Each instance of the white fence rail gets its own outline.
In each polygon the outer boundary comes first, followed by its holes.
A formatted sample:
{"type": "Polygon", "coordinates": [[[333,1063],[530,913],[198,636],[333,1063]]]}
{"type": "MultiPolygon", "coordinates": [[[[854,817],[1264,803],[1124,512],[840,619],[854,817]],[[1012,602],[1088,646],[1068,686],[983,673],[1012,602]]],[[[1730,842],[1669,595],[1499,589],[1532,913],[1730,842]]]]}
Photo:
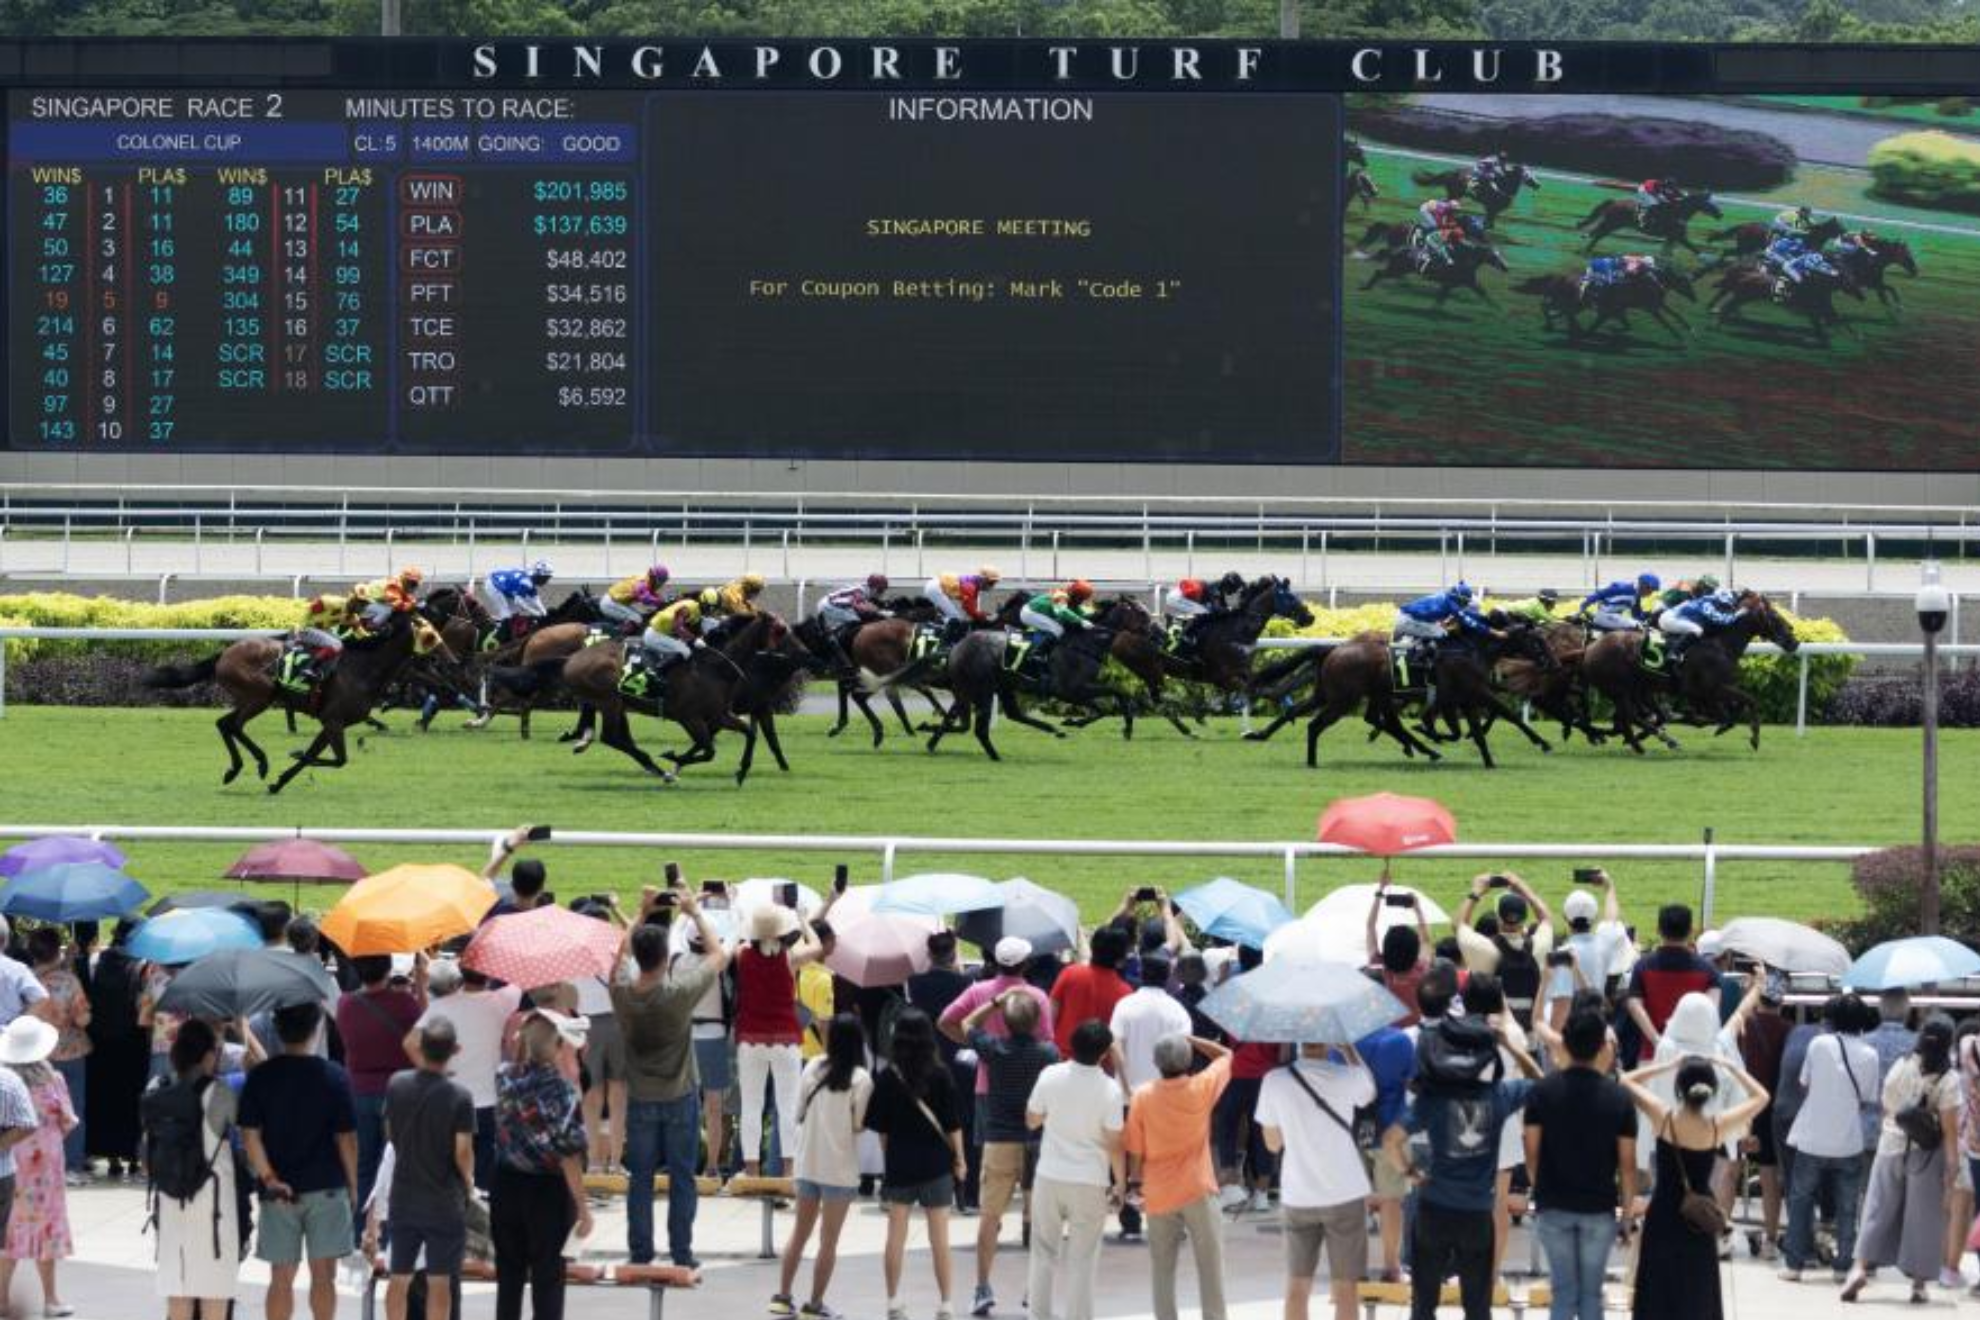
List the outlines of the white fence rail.
{"type": "MultiPolygon", "coordinates": [[[[280,636],[281,630],[257,629],[167,629],[51,627],[0,627],[0,718],[5,715],[7,674],[6,641],[16,639],[77,640],[96,642],[137,641],[232,641],[246,638],[280,636]]],[[[1804,643],[1798,650],[1798,682],[1796,716],[1796,736],[1804,736],[1807,728],[1810,660],[1821,655],[1851,655],[1855,656],[1922,659],[1922,643],[1835,642],[1831,643],[1804,643]]],[[[1267,638],[1256,643],[1259,650],[1297,650],[1339,645],[1344,638],[1267,638]]],[[[1980,644],[1942,644],[1936,649],[1943,658],[1980,657],[1980,644]]],[[[1750,653],[1779,655],[1780,650],[1768,642],[1752,645],[1750,653]]]]}
{"type": "MultiPolygon", "coordinates": [[[[1275,859],[1282,865],[1286,906],[1298,911],[1297,868],[1301,860],[1362,858],[1368,855],[1340,845],[1308,842],[1032,839],[869,835],[570,831],[555,830],[549,845],[657,849],[681,852],[742,850],[876,856],[882,882],[891,881],[907,855],[1164,857],[1275,859]]],[[[1719,864],[1736,862],[1849,863],[1883,845],[1790,846],[1716,843],[1709,829],[1697,844],[1464,842],[1414,850],[1403,860],[1614,860],[1696,861],[1702,864],[1701,920],[1712,924],[1719,864]]],[[[133,841],[257,843],[303,837],[325,843],[372,843],[404,846],[491,845],[510,829],[435,829],[124,825],[0,824],[0,838],[20,839],[64,834],[133,841]]]]}

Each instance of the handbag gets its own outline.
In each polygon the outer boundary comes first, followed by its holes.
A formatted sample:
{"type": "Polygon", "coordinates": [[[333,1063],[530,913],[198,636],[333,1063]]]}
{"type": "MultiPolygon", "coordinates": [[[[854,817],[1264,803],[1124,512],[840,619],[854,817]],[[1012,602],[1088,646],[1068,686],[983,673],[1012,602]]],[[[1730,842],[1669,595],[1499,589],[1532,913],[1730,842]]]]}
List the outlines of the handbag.
{"type": "MultiPolygon", "coordinates": [[[[1690,1230],[1700,1235],[1716,1238],[1725,1233],[1730,1225],[1725,1210],[1713,1196],[1696,1191],[1690,1181],[1683,1157],[1684,1151],[1675,1140],[1674,1118],[1667,1116],[1667,1127],[1683,1190],[1679,1206],[1679,1216],[1690,1230]]],[[[1718,1145],[1716,1121],[1714,1127],[1714,1147],[1718,1145]]]]}
{"type": "Polygon", "coordinates": [[[1346,1119],[1321,1096],[1300,1073],[1296,1062],[1285,1065],[1286,1071],[1321,1111],[1349,1137],[1360,1152],[1372,1152],[1380,1147],[1380,1130],[1374,1105],[1359,1107],[1354,1110],[1352,1123],[1346,1119]]]}

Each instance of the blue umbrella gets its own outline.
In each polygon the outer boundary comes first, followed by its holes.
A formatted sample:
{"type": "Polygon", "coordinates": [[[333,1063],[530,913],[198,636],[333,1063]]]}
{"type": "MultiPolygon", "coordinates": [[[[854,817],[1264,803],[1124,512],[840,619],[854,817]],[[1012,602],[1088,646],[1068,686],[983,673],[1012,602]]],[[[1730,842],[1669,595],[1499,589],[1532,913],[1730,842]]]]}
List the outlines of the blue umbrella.
{"type": "Polygon", "coordinates": [[[1273,894],[1226,877],[1217,877],[1206,883],[1177,895],[1174,902],[1204,934],[1244,946],[1263,949],[1266,938],[1276,929],[1293,921],[1293,915],[1273,894]]]}
{"type": "Polygon", "coordinates": [[[211,953],[224,949],[245,949],[262,947],[261,933],[246,918],[232,911],[212,908],[192,908],[173,911],[145,921],[128,942],[127,952],[133,957],[170,966],[190,964],[211,953]]]}
{"type": "Polygon", "coordinates": [[[1356,1041],[1407,1016],[1407,1008],[1385,988],[1369,980],[1360,970],[1342,964],[1282,958],[1240,975],[1212,992],[1201,1004],[1201,1011],[1240,1040],[1253,1043],[1339,1043],[1356,1041]]]}
{"type": "Polygon", "coordinates": [[[1878,991],[1954,981],[1980,974],[1980,953],[1942,936],[1917,936],[1888,941],[1877,945],[1856,960],[1841,979],[1844,989],[1878,991]]]}
{"type": "Polygon", "coordinates": [[[11,876],[52,866],[76,863],[98,862],[114,868],[122,867],[127,859],[119,849],[102,841],[76,836],[46,836],[14,846],[0,856],[0,876],[11,876]]]}
{"type": "Polygon", "coordinates": [[[940,917],[1003,906],[1006,896],[992,881],[982,877],[958,873],[922,873],[885,885],[873,908],[876,913],[896,913],[940,917]]]}
{"type": "Polygon", "coordinates": [[[97,862],[81,862],[41,867],[21,873],[0,888],[0,913],[62,924],[125,915],[138,909],[150,896],[141,884],[113,867],[97,862]]]}

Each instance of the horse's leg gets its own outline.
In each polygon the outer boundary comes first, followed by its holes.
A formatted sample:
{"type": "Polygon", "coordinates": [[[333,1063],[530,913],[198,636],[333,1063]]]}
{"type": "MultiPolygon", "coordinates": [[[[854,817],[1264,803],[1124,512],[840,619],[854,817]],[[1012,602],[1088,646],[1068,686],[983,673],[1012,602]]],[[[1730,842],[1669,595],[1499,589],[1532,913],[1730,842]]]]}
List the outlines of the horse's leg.
{"type": "Polygon", "coordinates": [[[269,763],[266,753],[247,732],[247,724],[262,712],[270,703],[269,697],[262,697],[235,707],[233,712],[232,735],[236,742],[246,749],[255,764],[258,778],[263,780],[267,778],[269,763]]]}
{"type": "Polygon", "coordinates": [[[1015,691],[1002,687],[999,694],[999,705],[1003,714],[1014,722],[1049,734],[1058,739],[1063,739],[1066,735],[1063,730],[1045,721],[1025,713],[1018,703],[1015,691]]]}
{"type": "Polygon", "coordinates": [[[599,722],[597,708],[589,702],[581,702],[578,721],[573,728],[560,737],[559,741],[573,743],[572,754],[580,754],[587,750],[598,734],[599,722]]]}
{"type": "MultiPolygon", "coordinates": [[[[916,686],[911,689],[928,703],[937,722],[947,721],[950,716],[951,707],[944,704],[937,696],[933,688],[925,686],[916,686]]],[[[937,725],[925,724],[910,729],[910,736],[929,731],[937,725]]],[[[905,714],[903,707],[903,719],[905,714]]]]}
{"type": "Polygon", "coordinates": [[[1484,766],[1488,770],[1496,768],[1489,746],[1489,741],[1476,713],[1476,707],[1466,706],[1463,710],[1463,716],[1470,739],[1477,748],[1484,766]]]}
{"type": "Polygon", "coordinates": [[[1611,694],[1614,735],[1622,739],[1632,753],[1641,756],[1646,754],[1637,730],[1637,708],[1634,698],[1622,693],[1611,694]]]}
{"type": "Polygon", "coordinates": [[[1012,711],[1008,692],[995,695],[987,694],[981,698],[970,714],[970,720],[975,736],[983,750],[993,762],[1002,760],[991,740],[991,731],[993,703],[1001,695],[1007,715],[1012,711]]]}
{"type": "Polygon", "coordinates": [[[644,770],[668,783],[674,782],[675,776],[655,762],[634,740],[630,730],[630,723],[624,708],[603,711],[597,722],[599,726],[598,739],[607,746],[620,751],[636,762],[644,770]]]}
{"type": "Polygon", "coordinates": [[[837,720],[827,731],[827,737],[838,737],[849,724],[852,691],[856,684],[842,678],[837,684],[837,720]]]}
{"type": "MultiPolygon", "coordinates": [[[[862,691],[855,690],[850,693],[850,701],[856,705],[867,722],[871,732],[871,745],[878,748],[884,740],[884,726],[871,707],[870,697],[862,691]]],[[[847,694],[842,691],[841,697],[842,705],[847,698],[847,694]]]]}
{"type": "Polygon", "coordinates": [[[1294,721],[1312,715],[1325,705],[1325,700],[1316,687],[1315,692],[1305,700],[1282,710],[1265,728],[1252,730],[1242,735],[1245,740],[1259,742],[1267,741],[1281,728],[1294,721]]]}
{"type": "Polygon", "coordinates": [[[1529,741],[1544,753],[1549,753],[1553,750],[1552,745],[1523,718],[1516,708],[1503,702],[1494,694],[1488,692],[1481,695],[1481,703],[1488,712],[1492,720],[1505,719],[1526,736],[1529,741]]]}
{"type": "Polygon", "coordinates": [[[753,756],[758,734],[759,718],[753,714],[747,722],[744,746],[735,776],[737,787],[743,787],[753,760],[753,756]]]}
{"type": "Polygon", "coordinates": [[[918,731],[909,716],[898,690],[890,687],[887,691],[887,699],[906,736],[912,738],[917,736],[918,731]]]}
{"type": "Polygon", "coordinates": [[[233,728],[238,711],[230,708],[216,720],[215,727],[222,740],[230,762],[229,769],[223,773],[222,785],[231,783],[237,778],[244,766],[243,760],[237,747],[233,728]]]}
{"type": "Polygon", "coordinates": [[[330,737],[330,727],[326,725],[320,728],[316,736],[275,781],[269,784],[267,791],[271,796],[277,794],[304,769],[312,765],[317,754],[328,744],[330,737]]]}
{"type": "Polygon", "coordinates": [[[1168,708],[1163,702],[1163,696],[1161,676],[1158,672],[1154,677],[1143,679],[1148,696],[1149,707],[1159,712],[1184,737],[1193,739],[1197,736],[1172,709],[1168,708]]]}
{"type": "Polygon", "coordinates": [[[788,773],[791,768],[782,750],[774,712],[766,712],[761,718],[761,727],[763,736],[780,771],[788,773]]]}
{"type": "Polygon", "coordinates": [[[941,740],[950,733],[965,731],[970,727],[973,713],[973,704],[959,695],[956,700],[931,732],[926,748],[931,753],[937,750],[941,740]],[[958,714],[962,718],[957,721],[958,714]]]}
{"type": "Polygon", "coordinates": [[[1330,701],[1309,723],[1307,729],[1307,739],[1306,762],[1309,768],[1317,768],[1317,744],[1322,733],[1347,714],[1350,708],[1342,703],[1330,701]]]}

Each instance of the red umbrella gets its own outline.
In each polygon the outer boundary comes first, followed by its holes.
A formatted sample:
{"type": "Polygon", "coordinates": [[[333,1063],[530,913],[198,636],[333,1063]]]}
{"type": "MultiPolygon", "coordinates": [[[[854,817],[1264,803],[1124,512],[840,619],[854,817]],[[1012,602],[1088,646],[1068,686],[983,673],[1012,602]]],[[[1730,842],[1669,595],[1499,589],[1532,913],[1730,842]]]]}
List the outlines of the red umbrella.
{"type": "Polygon", "coordinates": [[[363,866],[342,850],[309,839],[295,838],[261,844],[252,848],[228,868],[222,877],[240,880],[276,880],[333,883],[352,883],[365,878],[367,873],[363,866]]]}
{"type": "Polygon", "coordinates": [[[1317,842],[1338,844],[1372,854],[1387,856],[1457,840],[1456,822],[1450,812],[1435,800],[1384,793],[1362,797],[1336,800],[1327,807],[1318,821],[1317,842]]]}
{"type": "Polygon", "coordinates": [[[616,926],[563,908],[541,907],[528,912],[496,917],[482,926],[461,957],[463,966],[525,990],[612,974],[623,936],[616,926]]]}

